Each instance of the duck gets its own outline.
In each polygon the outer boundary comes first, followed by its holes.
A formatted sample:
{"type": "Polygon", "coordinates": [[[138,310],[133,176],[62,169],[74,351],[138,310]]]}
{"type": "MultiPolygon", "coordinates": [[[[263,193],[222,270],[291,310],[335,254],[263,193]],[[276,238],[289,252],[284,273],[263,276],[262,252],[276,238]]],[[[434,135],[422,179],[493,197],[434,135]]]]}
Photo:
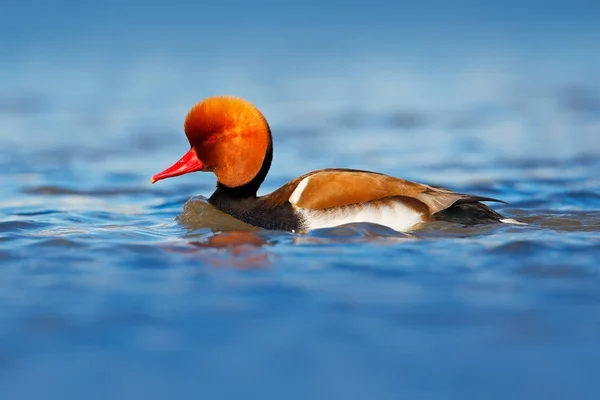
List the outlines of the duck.
{"type": "Polygon", "coordinates": [[[217,209],[253,226],[265,229],[304,233],[317,229],[330,228],[352,223],[371,223],[385,226],[399,232],[409,232],[420,228],[433,221],[444,221],[466,225],[490,223],[519,223],[511,218],[506,218],[482,202],[504,202],[488,197],[458,193],[451,190],[365,170],[338,168],[320,169],[302,175],[269,194],[261,196],[256,195],[271,166],[273,155],[273,142],[270,127],[261,111],[249,101],[236,96],[214,96],[202,100],[191,108],[185,120],[184,131],[190,145],[189,151],[170,167],[152,176],[150,183],[198,171],[212,172],[217,178],[216,189],[207,201],[217,209]]]}

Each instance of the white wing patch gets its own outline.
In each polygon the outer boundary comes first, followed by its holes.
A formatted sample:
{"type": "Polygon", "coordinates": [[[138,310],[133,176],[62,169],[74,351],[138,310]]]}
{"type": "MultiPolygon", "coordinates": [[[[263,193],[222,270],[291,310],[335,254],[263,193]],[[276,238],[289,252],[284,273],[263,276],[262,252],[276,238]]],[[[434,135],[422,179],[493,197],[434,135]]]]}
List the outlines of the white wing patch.
{"type": "Polygon", "coordinates": [[[309,176],[305,178],[304,178],[297,186],[289,198],[289,202],[293,204],[297,204],[300,200],[303,192],[307,186],[309,181],[311,177],[309,176]]]}
{"type": "Polygon", "coordinates": [[[509,224],[522,225],[528,225],[527,223],[521,222],[511,218],[506,218],[504,219],[500,219],[500,222],[509,224]]]}
{"type": "MultiPolygon", "coordinates": [[[[410,230],[420,223],[424,222],[421,213],[399,202],[389,205],[381,205],[378,207],[372,204],[342,206],[334,209],[322,210],[315,210],[296,207],[297,212],[303,217],[306,225],[306,230],[310,230],[326,228],[352,223],[373,223],[389,227],[400,232],[405,232],[410,230]]],[[[293,197],[299,189],[295,190],[292,196],[293,197]]],[[[309,179],[305,178],[303,182],[309,179]]]]}

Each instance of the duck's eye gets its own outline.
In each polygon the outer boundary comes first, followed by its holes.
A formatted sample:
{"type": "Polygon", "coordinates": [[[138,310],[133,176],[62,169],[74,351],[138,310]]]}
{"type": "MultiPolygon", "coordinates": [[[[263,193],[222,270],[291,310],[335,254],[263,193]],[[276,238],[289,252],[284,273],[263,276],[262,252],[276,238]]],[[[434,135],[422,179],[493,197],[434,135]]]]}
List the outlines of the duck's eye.
{"type": "Polygon", "coordinates": [[[217,138],[215,135],[212,135],[208,137],[207,142],[212,144],[216,142],[217,138]]]}

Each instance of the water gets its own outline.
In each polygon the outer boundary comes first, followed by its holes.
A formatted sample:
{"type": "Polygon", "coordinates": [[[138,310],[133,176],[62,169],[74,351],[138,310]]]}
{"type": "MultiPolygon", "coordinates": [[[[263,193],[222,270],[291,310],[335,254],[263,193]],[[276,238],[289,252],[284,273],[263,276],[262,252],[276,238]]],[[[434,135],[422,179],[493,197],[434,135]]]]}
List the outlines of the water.
{"type": "Polygon", "coordinates": [[[578,2],[545,8],[539,19],[522,17],[539,13],[511,2],[482,11],[472,2],[464,15],[452,14],[443,6],[430,12],[415,6],[416,23],[403,10],[369,9],[364,21],[358,8],[340,17],[335,8],[272,11],[290,25],[262,15],[254,27],[245,12],[232,12],[240,27],[223,33],[218,45],[202,42],[226,20],[227,10],[213,6],[214,17],[191,31],[199,11],[149,8],[147,18],[125,18],[130,10],[108,2],[106,13],[115,15],[112,26],[105,25],[106,14],[73,6],[67,15],[36,3],[24,25],[13,23],[24,11],[19,4],[8,5],[3,31],[15,40],[3,42],[0,81],[0,398],[231,398],[255,393],[265,398],[597,398],[600,351],[600,95],[596,8],[578,2]],[[509,202],[493,208],[529,224],[464,227],[438,222],[410,235],[363,223],[300,235],[252,229],[220,213],[205,202],[215,186],[214,175],[198,173],[150,185],[150,176],[175,162],[188,148],[181,128],[187,110],[198,100],[217,93],[240,94],[256,103],[270,122],[274,137],[274,164],[260,193],[267,193],[307,171],[330,166],[367,169],[509,202]],[[304,36],[303,24],[310,19],[316,27],[304,36]],[[171,27],[159,35],[153,27],[171,27]],[[190,53],[191,35],[198,40],[190,53]]]}

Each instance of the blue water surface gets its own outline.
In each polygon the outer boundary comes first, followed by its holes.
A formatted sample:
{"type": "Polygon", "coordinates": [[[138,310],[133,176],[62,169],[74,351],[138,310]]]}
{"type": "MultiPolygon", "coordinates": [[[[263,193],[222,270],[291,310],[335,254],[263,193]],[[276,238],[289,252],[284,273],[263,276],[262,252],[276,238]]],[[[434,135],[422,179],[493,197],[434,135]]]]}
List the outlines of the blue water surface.
{"type": "Polygon", "coordinates": [[[259,397],[269,399],[597,398],[600,387],[600,57],[600,8],[593,2],[394,2],[216,3],[27,1],[0,5],[0,293],[0,399],[215,398],[259,397]],[[150,176],[172,164],[189,148],[182,129],[187,110],[197,101],[214,94],[235,94],[253,101],[269,119],[274,137],[274,164],[260,193],[265,194],[299,175],[318,168],[339,167],[367,169],[509,202],[494,208],[529,225],[461,226],[437,222],[409,235],[364,223],[301,234],[251,230],[219,213],[205,201],[216,185],[213,174],[196,173],[150,185],[150,176]]]}

